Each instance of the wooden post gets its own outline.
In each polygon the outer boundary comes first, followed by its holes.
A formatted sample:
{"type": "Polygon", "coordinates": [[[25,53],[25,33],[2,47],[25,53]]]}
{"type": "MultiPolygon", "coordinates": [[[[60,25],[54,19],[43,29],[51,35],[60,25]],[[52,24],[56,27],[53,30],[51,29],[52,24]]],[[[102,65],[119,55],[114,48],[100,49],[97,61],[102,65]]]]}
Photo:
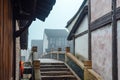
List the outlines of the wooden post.
{"type": "Polygon", "coordinates": [[[58,48],[58,51],[61,51],[61,48],[58,48]]]}
{"type": "Polygon", "coordinates": [[[70,52],[70,47],[66,47],[66,53],[70,52]]]}
{"type": "Polygon", "coordinates": [[[84,61],[84,80],[91,80],[87,69],[92,69],[92,62],[90,61],[84,61]]]}
{"type": "Polygon", "coordinates": [[[112,7],[111,5],[112,9],[112,80],[118,80],[118,58],[117,45],[117,25],[116,12],[117,0],[112,0],[112,7]]]}
{"type": "Polygon", "coordinates": [[[59,60],[59,53],[61,50],[61,48],[58,48],[57,56],[57,60],[59,60]]]}
{"type": "Polygon", "coordinates": [[[67,53],[71,52],[70,51],[70,47],[66,47],[65,59],[65,61],[66,63],[68,59],[67,58],[67,53]]]}
{"type": "Polygon", "coordinates": [[[91,22],[91,0],[88,0],[88,58],[90,61],[92,57],[91,52],[91,32],[90,28],[91,22]]]}

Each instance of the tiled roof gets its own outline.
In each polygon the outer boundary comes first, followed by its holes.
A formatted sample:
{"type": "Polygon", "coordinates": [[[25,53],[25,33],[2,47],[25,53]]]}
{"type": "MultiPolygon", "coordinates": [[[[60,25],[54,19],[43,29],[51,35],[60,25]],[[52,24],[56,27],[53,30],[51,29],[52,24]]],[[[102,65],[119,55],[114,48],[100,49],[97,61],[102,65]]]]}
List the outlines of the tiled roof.
{"type": "Polygon", "coordinates": [[[20,29],[19,31],[16,31],[16,35],[17,37],[20,36],[20,41],[21,49],[27,49],[28,43],[28,28],[34,19],[35,20],[37,18],[40,20],[45,21],[46,17],[48,17],[49,14],[52,9],[54,4],[55,4],[56,0],[12,0],[14,1],[13,6],[14,4],[13,8],[14,18],[19,21],[20,29]]]}
{"type": "Polygon", "coordinates": [[[15,12],[14,10],[15,16],[15,18],[19,20],[28,20],[32,18],[33,16],[34,19],[37,18],[43,21],[45,21],[45,19],[49,14],[52,9],[54,4],[55,4],[56,0],[15,0],[15,5],[16,3],[15,8],[15,12]]]}

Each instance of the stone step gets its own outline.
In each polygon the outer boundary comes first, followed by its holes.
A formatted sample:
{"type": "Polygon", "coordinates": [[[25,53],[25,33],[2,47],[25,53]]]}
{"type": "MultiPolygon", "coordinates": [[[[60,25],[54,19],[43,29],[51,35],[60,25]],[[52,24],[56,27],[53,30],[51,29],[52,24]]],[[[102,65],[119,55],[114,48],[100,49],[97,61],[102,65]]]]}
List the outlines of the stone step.
{"type": "Polygon", "coordinates": [[[69,71],[69,69],[67,68],[60,68],[56,67],[58,68],[40,68],[40,71],[69,71]]]}
{"type": "Polygon", "coordinates": [[[60,62],[62,63],[40,63],[40,65],[64,65],[64,63],[60,62]]]}
{"type": "Polygon", "coordinates": [[[57,67],[62,68],[66,68],[66,66],[64,65],[40,65],[40,68],[56,68],[57,67]]]}
{"type": "Polygon", "coordinates": [[[40,66],[40,71],[42,80],[77,80],[77,79],[70,70],[64,63],[41,63],[40,66]]]}
{"type": "Polygon", "coordinates": [[[42,80],[77,80],[74,75],[61,75],[59,76],[41,76],[42,80]]]}
{"type": "Polygon", "coordinates": [[[41,72],[41,75],[44,76],[49,76],[47,75],[51,76],[64,75],[71,75],[73,74],[69,71],[44,71],[46,72],[41,72]]]}

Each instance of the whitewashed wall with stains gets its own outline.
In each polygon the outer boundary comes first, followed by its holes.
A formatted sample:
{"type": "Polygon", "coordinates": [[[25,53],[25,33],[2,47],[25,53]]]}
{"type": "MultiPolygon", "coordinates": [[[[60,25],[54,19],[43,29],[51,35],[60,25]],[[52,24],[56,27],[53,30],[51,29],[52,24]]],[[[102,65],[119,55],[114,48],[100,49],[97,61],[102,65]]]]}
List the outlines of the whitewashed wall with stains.
{"type": "Polygon", "coordinates": [[[111,1],[113,0],[91,0],[91,22],[92,22],[106,14],[111,11],[111,1]]]}
{"type": "Polygon", "coordinates": [[[117,0],[117,7],[120,7],[120,0],[117,0]]]}
{"type": "MultiPolygon", "coordinates": [[[[119,74],[120,75],[120,19],[118,22],[118,26],[117,30],[118,34],[117,37],[118,35],[118,49],[117,47],[118,51],[118,76],[119,74]]],[[[119,77],[119,80],[120,80],[120,76],[119,77]]]]}
{"type": "Polygon", "coordinates": [[[79,26],[79,27],[76,32],[75,35],[77,35],[87,30],[88,30],[88,15],[86,15],[83,20],[79,26]]]}
{"type": "Polygon", "coordinates": [[[80,55],[87,59],[88,59],[88,34],[86,34],[82,36],[75,39],[75,51],[76,55],[80,55]]]}
{"type": "Polygon", "coordinates": [[[104,27],[92,32],[92,65],[94,70],[102,76],[103,80],[112,80],[112,32],[111,25],[108,25],[104,27]]]}
{"type": "MultiPolygon", "coordinates": [[[[78,58],[78,55],[80,59],[81,58],[80,60],[84,60],[88,59],[88,33],[87,33],[82,36],[77,37],[75,40],[75,52],[77,56],[78,58]]],[[[77,35],[87,30],[88,30],[88,15],[86,15],[79,26],[79,27],[75,33],[75,35],[77,35]]]]}

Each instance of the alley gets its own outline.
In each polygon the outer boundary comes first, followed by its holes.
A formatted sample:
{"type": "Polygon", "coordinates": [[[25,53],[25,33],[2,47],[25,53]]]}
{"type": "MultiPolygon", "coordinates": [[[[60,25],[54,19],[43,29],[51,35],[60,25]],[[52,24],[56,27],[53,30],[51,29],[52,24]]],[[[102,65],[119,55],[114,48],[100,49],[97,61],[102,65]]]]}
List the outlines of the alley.
{"type": "Polygon", "coordinates": [[[120,22],[120,0],[28,0],[0,0],[0,80],[120,80],[120,48],[120,26],[119,28],[120,22]]]}

